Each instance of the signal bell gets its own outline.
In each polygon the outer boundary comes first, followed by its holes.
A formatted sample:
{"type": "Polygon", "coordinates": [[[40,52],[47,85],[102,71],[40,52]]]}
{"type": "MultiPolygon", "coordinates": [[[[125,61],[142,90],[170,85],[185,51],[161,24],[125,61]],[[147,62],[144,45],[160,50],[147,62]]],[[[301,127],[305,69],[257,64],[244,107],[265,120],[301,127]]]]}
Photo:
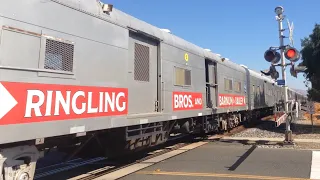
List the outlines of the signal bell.
{"type": "Polygon", "coordinates": [[[277,79],[279,78],[279,74],[276,69],[275,66],[271,65],[269,69],[260,71],[261,73],[267,76],[271,76],[271,78],[276,80],[277,79]]]}
{"type": "Polygon", "coordinates": [[[294,65],[292,65],[292,67],[290,69],[290,73],[293,77],[297,78],[297,73],[294,67],[294,65]]]}
{"type": "Polygon", "coordinates": [[[295,67],[293,64],[291,68],[290,67],[290,72],[292,76],[297,78],[297,74],[303,72],[305,72],[307,70],[306,66],[299,66],[299,65],[295,67]]]}
{"type": "Polygon", "coordinates": [[[300,59],[300,55],[299,51],[295,48],[288,46],[287,46],[284,51],[285,58],[292,62],[296,62],[300,59]]]}
{"type": "Polygon", "coordinates": [[[276,50],[272,50],[271,49],[267,50],[264,54],[264,57],[266,61],[271,62],[273,64],[275,64],[279,62],[280,60],[280,52],[279,54],[276,50]]]}

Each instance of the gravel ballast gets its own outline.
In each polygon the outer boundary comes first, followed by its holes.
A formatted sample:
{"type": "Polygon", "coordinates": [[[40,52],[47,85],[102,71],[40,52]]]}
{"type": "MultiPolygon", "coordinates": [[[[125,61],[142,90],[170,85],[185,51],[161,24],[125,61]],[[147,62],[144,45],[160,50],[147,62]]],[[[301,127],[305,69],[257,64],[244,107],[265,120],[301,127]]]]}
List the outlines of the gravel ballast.
{"type": "MultiPolygon", "coordinates": [[[[285,134],[285,124],[277,128],[273,127],[274,122],[270,121],[267,121],[255,127],[247,129],[246,130],[236,134],[229,136],[232,137],[255,138],[284,138],[285,134]]],[[[313,132],[312,134],[312,126],[310,121],[306,120],[295,121],[291,126],[293,139],[320,139],[320,126],[318,125],[314,125],[313,132]]],[[[285,146],[276,144],[274,145],[268,145],[270,144],[262,145],[257,145],[257,147],[262,148],[279,148],[302,149],[320,149],[320,143],[295,143],[295,145],[293,146],[285,146]]]]}

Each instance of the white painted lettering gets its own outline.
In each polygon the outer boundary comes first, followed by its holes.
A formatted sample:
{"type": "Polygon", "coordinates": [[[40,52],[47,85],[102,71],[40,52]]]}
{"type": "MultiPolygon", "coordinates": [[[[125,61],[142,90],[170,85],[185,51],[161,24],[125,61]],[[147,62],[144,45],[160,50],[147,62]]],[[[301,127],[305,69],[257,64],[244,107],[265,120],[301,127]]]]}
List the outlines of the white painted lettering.
{"type": "Polygon", "coordinates": [[[85,112],[86,108],[86,103],[82,103],[81,109],[78,109],[76,101],[79,96],[81,96],[85,97],[85,93],[83,91],[79,91],[75,93],[72,98],[72,109],[75,114],[81,114],[85,112]]]}
{"type": "Polygon", "coordinates": [[[179,104],[179,98],[178,100],[179,96],[175,94],[174,95],[174,108],[178,108],[179,104]]]}
{"type": "MultiPolygon", "coordinates": [[[[74,115],[72,114],[80,115],[86,113],[97,113],[118,112],[122,112],[126,110],[126,101],[121,98],[127,95],[123,92],[98,92],[95,94],[92,92],[76,91],[78,92],[64,91],[55,91],[49,90],[45,93],[39,90],[28,90],[26,106],[25,113],[25,117],[30,117],[35,116],[39,117],[44,116],[57,116],[74,115]]],[[[186,103],[186,100],[183,102],[186,103]]]]}
{"type": "Polygon", "coordinates": [[[194,107],[193,103],[197,104],[195,105],[202,104],[202,99],[200,98],[197,99],[199,100],[193,100],[193,99],[192,95],[182,95],[174,94],[173,98],[174,103],[174,107],[175,109],[178,108],[192,108],[194,107]]]}
{"type": "Polygon", "coordinates": [[[202,105],[202,98],[196,98],[195,100],[195,104],[198,105],[202,105]]]}
{"type": "Polygon", "coordinates": [[[31,113],[32,109],[34,110],[35,114],[37,117],[42,116],[40,109],[40,107],[44,102],[45,99],[44,94],[42,91],[38,90],[27,90],[27,98],[25,114],[24,118],[25,117],[31,117],[31,113]],[[39,98],[38,102],[33,103],[33,97],[36,96],[39,98]]]}
{"type": "Polygon", "coordinates": [[[53,91],[47,91],[46,107],[45,117],[46,116],[51,116],[51,112],[52,102],[52,97],[53,91]]]}
{"type": "Polygon", "coordinates": [[[54,115],[58,116],[60,112],[59,113],[60,108],[59,104],[61,104],[62,107],[67,115],[71,114],[70,113],[70,103],[71,95],[71,91],[66,91],[67,95],[66,94],[66,99],[63,97],[65,96],[63,96],[61,91],[56,91],[56,92],[55,110],[54,115]]]}
{"type": "Polygon", "coordinates": [[[103,92],[99,92],[99,112],[103,112],[103,92]]]}
{"type": "Polygon", "coordinates": [[[119,101],[120,97],[125,97],[125,93],[121,92],[117,95],[116,100],[116,106],[118,111],[121,112],[125,110],[126,108],[126,102],[124,102],[123,101],[122,106],[120,106],[120,102],[119,101]]]}
{"type": "Polygon", "coordinates": [[[110,94],[106,92],[105,95],[105,112],[107,112],[110,110],[108,109],[110,105],[111,112],[112,111],[116,110],[115,109],[115,94],[113,91],[112,95],[112,99],[110,98],[110,94]]]}
{"type": "Polygon", "coordinates": [[[245,105],[245,99],[244,97],[240,97],[226,96],[219,96],[219,105],[222,106],[240,106],[245,105]]]}
{"type": "Polygon", "coordinates": [[[92,92],[88,92],[88,108],[87,112],[90,113],[97,113],[98,112],[98,108],[93,108],[92,105],[92,92]]]}

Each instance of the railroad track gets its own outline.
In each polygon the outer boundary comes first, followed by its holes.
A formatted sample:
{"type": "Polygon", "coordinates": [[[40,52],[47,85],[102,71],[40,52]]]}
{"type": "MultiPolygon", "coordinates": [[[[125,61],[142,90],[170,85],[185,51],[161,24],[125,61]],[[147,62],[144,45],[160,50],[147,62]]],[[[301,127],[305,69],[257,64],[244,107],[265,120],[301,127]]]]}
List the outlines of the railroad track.
{"type": "Polygon", "coordinates": [[[40,180],[61,179],[63,176],[63,179],[78,180],[92,180],[100,177],[105,175],[119,170],[150,159],[178,149],[189,145],[195,143],[207,140],[220,140],[220,138],[233,135],[247,129],[243,124],[239,126],[234,128],[228,132],[221,134],[217,134],[209,136],[203,137],[195,137],[191,135],[186,135],[172,138],[167,142],[163,144],[153,147],[145,151],[139,152],[130,156],[126,156],[116,161],[105,158],[97,158],[86,160],[77,159],[68,162],[37,169],[35,179],[40,180]],[[84,170],[79,170],[80,167],[84,167],[84,170]],[[64,175],[67,170],[69,175],[64,175]],[[45,171],[46,167],[50,171],[45,171]],[[71,171],[74,171],[78,173],[72,173],[71,171]],[[80,174],[79,172],[84,172],[80,174]],[[93,166],[95,167],[88,167],[93,166]],[[92,171],[89,170],[92,169],[92,171]]]}

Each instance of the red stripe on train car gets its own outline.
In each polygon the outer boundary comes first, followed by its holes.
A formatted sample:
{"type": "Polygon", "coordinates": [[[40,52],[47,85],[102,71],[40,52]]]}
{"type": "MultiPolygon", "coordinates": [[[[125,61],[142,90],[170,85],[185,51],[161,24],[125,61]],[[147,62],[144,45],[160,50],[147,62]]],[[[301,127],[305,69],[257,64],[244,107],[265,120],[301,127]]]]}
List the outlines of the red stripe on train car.
{"type": "Polygon", "coordinates": [[[219,94],[218,97],[219,98],[218,102],[219,107],[233,107],[246,106],[245,96],[240,95],[228,94],[219,94]]]}
{"type": "Polygon", "coordinates": [[[203,100],[202,93],[192,92],[173,92],[172,95],[172,106],[174,111],[183,110],[189,110],[202,109],[203,107],[203,100]]]}
{"type": "Polygon", "coordinates": [[[93,117],[108,116],[125,115],[128,111],[128,90],[125,88],[101,87],[87,86],[61,85],[28,83],[8,82],[0,82],[0,125],[15,124],[38,122],[76,119],[93,117]]]}

